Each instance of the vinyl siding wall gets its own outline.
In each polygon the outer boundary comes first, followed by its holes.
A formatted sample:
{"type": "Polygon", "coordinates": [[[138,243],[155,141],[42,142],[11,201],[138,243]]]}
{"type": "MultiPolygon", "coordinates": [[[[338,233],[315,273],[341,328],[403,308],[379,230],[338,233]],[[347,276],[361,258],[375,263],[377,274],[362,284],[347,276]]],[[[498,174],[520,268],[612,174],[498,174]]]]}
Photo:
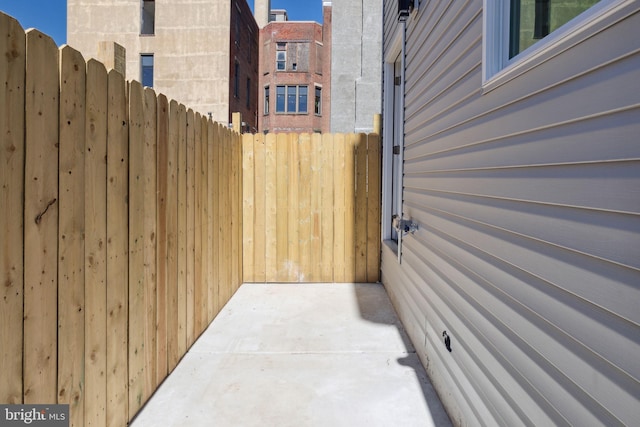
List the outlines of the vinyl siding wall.
{"type": "MultiPolygon", "coordinates": [[[[640,419],[640,105],[640,2],[629,2],[617,13],[615,23],[488,91],[482,88],[483,1],[421,1],[420,10],[407,22],[404,177],[404,215],[419,222],[419,231],[404,238],[400,265],[392,244],[383,245],[382,279],[455,425],[635,425],[640,419]],[[451,338],[452,352],[446,351],[441,334],[445,329],[451,338]]],[[[396,1],[385,2],[385,50],[398,29],[396,1]]]]}

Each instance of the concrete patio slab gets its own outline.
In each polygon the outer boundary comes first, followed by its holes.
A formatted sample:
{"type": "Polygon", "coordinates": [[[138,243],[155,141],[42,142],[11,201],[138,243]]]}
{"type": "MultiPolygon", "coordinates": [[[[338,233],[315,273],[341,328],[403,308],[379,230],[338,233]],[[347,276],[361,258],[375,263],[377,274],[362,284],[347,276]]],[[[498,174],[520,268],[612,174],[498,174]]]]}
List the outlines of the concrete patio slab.
{"type": "Polygon", "coordinates": [[[166,426],[451,426],[450,422],[395,314],[383,287],[378,284],[245,284],[238,291],[133,421],[132,427],[166,426]]]}

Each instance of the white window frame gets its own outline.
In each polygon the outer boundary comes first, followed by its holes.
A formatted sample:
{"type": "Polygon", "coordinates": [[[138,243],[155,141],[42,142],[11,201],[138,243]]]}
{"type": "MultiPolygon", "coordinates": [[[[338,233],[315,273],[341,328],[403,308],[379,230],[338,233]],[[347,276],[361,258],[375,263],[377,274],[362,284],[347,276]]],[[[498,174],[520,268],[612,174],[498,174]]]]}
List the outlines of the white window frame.
{"type": "MultiPolygon", "coordinates": [[[[394,105],[395,84],[394,79],[394,70],[397,57],[403,53],[403,34],[405,30],[404,23],[400,23],[385,54],[384,61],[384,102],[383,109],[384,113],[383,122],[388,124],[383,127],[383,158],[382,201],[381,236],[383,241],[400,257],[399,245],[402,237],[398,235],[397,244],[393,239],[392,219],[394,202],[393,195],[399,198],[398,205],[402,211],[403,165],[403,159],[399,161],[399,166],[394,172],[393,167],[394,158],[393,147],[397,141],[402,153],[404,143],[402,131],[398,135],[393,132],[399,132],[399,128],[392,124],[396,115],[395,108],[404,108],[404,82],[401,82],[402,100],[401,105],[394,105]]],[[[400,125],[404,126],[404,119],[400,125]]]]}
{"type": "Polygon", "coordinates": [[[510,23],[509,19],[510,5],[510,0],[483,0],[484,4],[483,27],[483,66],[482,71],[483,91],[487,92],[519,76],[587,39],[591,37],[596,33],[603,30],[626,15],[624,10],[631,7],[635,0],[602,0],[528,48],[509,60],[509,37],[510,23]]]}

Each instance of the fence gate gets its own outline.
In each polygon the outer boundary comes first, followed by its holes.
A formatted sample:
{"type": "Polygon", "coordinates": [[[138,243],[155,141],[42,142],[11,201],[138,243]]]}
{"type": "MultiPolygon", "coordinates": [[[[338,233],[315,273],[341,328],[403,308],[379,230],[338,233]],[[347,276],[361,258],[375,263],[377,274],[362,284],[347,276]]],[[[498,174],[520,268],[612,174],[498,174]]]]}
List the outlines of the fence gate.
{"type": "Polygon", "coordinates": [[[243,273],[245,282],[375,282],[379,280],[380,243],[381,179],[380,141],[378,134],[247,134],[243,135],[243,273]]]}

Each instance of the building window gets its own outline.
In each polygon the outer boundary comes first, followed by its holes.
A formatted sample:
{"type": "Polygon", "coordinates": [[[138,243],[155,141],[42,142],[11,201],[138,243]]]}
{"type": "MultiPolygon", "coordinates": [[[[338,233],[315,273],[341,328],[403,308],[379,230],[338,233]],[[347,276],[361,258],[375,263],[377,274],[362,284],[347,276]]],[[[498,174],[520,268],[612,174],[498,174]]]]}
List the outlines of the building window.
{"type": "Polygon", "coordinates": [[[321,115],[322,113],[322,88],[317,86],[316,85],[315,90],[315,91],[314,113],[317,115],[321,115]]]}
{"type": "Polygon", "coordinates": [[[236,61],[234,65],[234,97],[237,98],[239,97],[239,63],[236,61]]]}
{"type": "Polygon", "coordinates": [[[247,95],[246,100],[246,107],[249,108],[250,108],[250,102],[251,96],[250,98],[251,88],[251,79],[249,78],[247,78],[246,83],[246,91],[247,95]]]}
{"type": "Polygon", "coordinates": [[[534,55],[526,55],[530,52],[543,50],[558,51],[563,48],[559,44],[565,45],[571,41],[586,37],[584,30],[585,25],[592,25],[595,21],[594,17],[605,16],[605,12],[623,3],[624,0],[498,0],[485,2],[484,32],[485,56],[483,63],[483,80],[486,82],[505,68],[515,62],[532,62],[533,67],[536,60],[534,55]]]}
{"type": "Polygon", "coordinates": [[[307,113],[308,111],[307,107],[308,105],[308,87],[306,86],[299,86],[297,87],[298,91],[298,93],[297,100],[298,98],[297,112],[302,113],[307,113]]]}
{"type": "Polygon", "coordinates": [[[267,115],[269,114],[270,94],[270,90],[269,86],[265,86],[264,89],[264,114],[267,115]]]}
{"type": "Polygon", "coordinates": [[[276,45],[276,70],[281,71],[287,70],[286,69],[286,58],[287,54],[286,49],[286,43],[278,42],[276,45]]]}
{"type": "Polygon", "coordinates": [[[141,35],[153,35],[155,32],[155,0],[142,0],[141,21],[141,35]]]}
{"type": "Polygon", "coordinates": [[[308,109],[307,107],[308,103],[308,86],[299,86],[291,85],[285,86],[276,86],[276,113],[287,113],[291,114],[302,113],[307,113],[308,109]]]}
{"type": "Polygon", "coordinates": [[[286,112],[285,105],[285,99],[286,87],[284,86],[277,86],[276,89],[276,113],[282,113],[286,112]]]}
{"type": "Polygon", "coordinates": [[[154,79],[154,58],[153,54],[141,54],[141,82],[143,86],[153,87],[154,79]]]}
{"type": "Polygon", "coordinates": [[[599,0],[584,0],[572,1],[564,0],[554,1],[552,8],[550,0],[510,0],[509,50],[509,59],[531,46],[597,3],[599,0]]]}

